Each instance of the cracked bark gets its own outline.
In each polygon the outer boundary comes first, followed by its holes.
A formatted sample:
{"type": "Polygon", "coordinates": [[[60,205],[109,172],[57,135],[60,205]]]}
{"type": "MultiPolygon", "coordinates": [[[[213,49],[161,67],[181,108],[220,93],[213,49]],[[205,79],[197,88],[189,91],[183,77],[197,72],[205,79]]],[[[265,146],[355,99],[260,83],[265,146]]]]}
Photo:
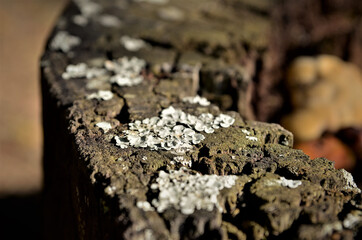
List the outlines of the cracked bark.
{"type": "MultiPolygon", "coordinates": [[[[313,33],[307,43],[294,39],[284,39],[285,30],[279,17],[286,15],[291,25],[304,29],[309,25],[294,17],[298,6],[321,4],[306,0],[298,3],[291,1],[206,1],[172,1],[167,5],[184,12],[184,18],[175,22],[157,17],[162,6],[152,4],[98,0],[103,12],[90,18],[87,26],[82,27],[72,23],[73,16],[79,13],[79,7],[72,2],[62,15],[66,25],[58,24],[53,33],[64,30],[81,38],[82,44],[65,53],[47,48],[42,60],[42,77],[44,136],[45,237],[52,239],[140,239],[194,239],[198,238],[235,239],[259,239],[280,237],[305,239],[328,238],[338,236],[349,239],[361,234],[361,195],[358,189],[349,185],[344,171],[334,169],[332,163],[323,158],[312,160],[300,151],[292,149],[292,134],[277,125],[245,120],[254,118],[266,120],[279,110],[281,92],[275,92],[285,60],[292,57],[297,49],[317,49],[325,46],[320,36],[313,33]],[[237,121],[229,128],[223,128],[204,136],[207,138],[184,156],[192,161],[192,170],[201,174],[234,175],[239,176],[235,186],[220,193],[219,200],[224,212],[199,210],[189,216],[171,208],[162,213],[155,211],[144,211],[136,206],[138,201],[150,201],[158,196],[149,187],[156,179],[160,170],[168,171],[179,168],[180,164],[170,164],[174,156],[170,152],[133,148],[121,149],[115,145],[114,137],[125,130],[128,122],[155,116],[171,105],[196,116],[206,112],[216,115],[223,110],[238,110],[230,113],[237,121]],[[99,83],[95,89],[111,90],[115,96],[109,101],[90,100],[85,97],[95,90],[89,88],[89,80],[84,78],[64,80],[61,76],[67,65],[84,62],[98,66],[104,60],[135,56],[146,60],[148,65],[143,74],[145,80],[137,86],[122,87],[106,82],[99,83]],[[152,46],[132,53],[120,45],[119,38],[124,35],[140,38],[152,46]],[[201,94],[220,106],[212,105],[204,107],[181,102],[182,97],[201,94]],[[97,20],[100,14],[116,15],[122,22],[122,28],[103,27],[97,20]],[[280,177],[303,182],[299,188],[267,185],[280,177]],[[94,125],[101,121],[111,122],[113,128],[106,134],[94,125]],[[347,225],[343,223],[351,214],[358,219],[357,224],[347,225]],[[257,141],[248,139],[249,133],[257,141]]],[[[326,27],[324,33],[336,44],[340,33],[326,27]]],[[[343,32],[354,33],[347,21],[355,21],[347,18],[343,32]]],[[[328,14],[333,13],[332,2],[326,1],[328,14]]],[[[344,12],[356,13],[361,8],[346,8],[344,12]]],[[[311,12],[323,16],[319,7],[311,12]]]]}

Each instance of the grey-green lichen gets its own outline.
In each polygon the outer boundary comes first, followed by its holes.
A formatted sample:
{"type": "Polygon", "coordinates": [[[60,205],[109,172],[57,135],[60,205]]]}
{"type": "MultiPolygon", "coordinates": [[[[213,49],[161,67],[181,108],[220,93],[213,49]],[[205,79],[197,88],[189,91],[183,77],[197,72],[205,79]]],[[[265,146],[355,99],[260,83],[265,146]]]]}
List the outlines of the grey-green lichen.
{"type": "Polygon", "coordinates": [[[193,104],[198,104],[202,106],[209,106],[210,104],[210,103],[206,98],[202,97],[201,97],[198,95],[197,95],[193,97],[184,97],[182,100],[183,102],[187,102],[193,104]]]}
{"type": "Polygon", "coordinates": [[[293,180],[287,179],[283,177],[281,177],[278,179],[268,180],[266,183],[267,186],[272,186],[279,185],[285,187],[292,188],[296,188],[302,184],[302,181],[298,180],[293,180]]]}
{"type": "Polygon", "coordinates": [[[158,212],[162,213],[168,209],[173,208],[186,215],[192,214],[197,210],[201,210],[212,211],[216,208],[220,213],[223,210],[218,201],[218,196],[221,190],[225,188],[230,188],[235,185],[235,183],[238,177],[234,175],[223,176],[213,175],[202,175],[198,173],[194,175],[185,168],[181,168],[180,170],[172,170],[168,173],[164,171],[160,171],[155,183],[151,185],[151,189],[160,191],[158,197],[152,200],[152,205],[156,208],[158,212]]]}
{"type": "Polygon", "coordinates": [[[74,1],[78,7],[81,13],[73,16],[72,19],[73,22],[78,25],[84,27],[88,24],[91,19],[94,22],[98,23],[103,26],[106,27],[118,28],[122,26],[122,22],[117,16],[109,14],[102,14],[103,10],[102,6],[99,4],[93,1],[89,0],[74,0],[74,1]]]}
{"type": "Polygon", "coordinates": [[[171,161],[171,165],[173,163],[174,165],[174,162],[180,163],[184,166],[192,167],[190,166],[192,166],[192,162],[191,159],[187,158],[184,156],[175,156],[174,158],[173,156],[173,161],[171,161]]]}
{"type": "Polygon", "coordinates": [[[94,99],[103,100],[107,101],[113,98],[113,93],[111,91],[107,90],[99,90],[98,92],[90,94],[87,97],[87,99],[94,99]]]}
{"type": "Polygon", "coordinates": [[[144,211],[153,211],[155,210],[151,205],[149,202],[145,201],[138,201],[136,204],[136,206],[144,211]]]}
{"type": "Polygon", "coordinates": [[[89,18],[98,15],[102,10],[102,9],[101,5],[93,1],[89,0],[74,0],[74,1],[78,7],[81,13],[84,17],[89,18]]]}
{"type": "Polygon", "coordinates": [[[142,75],[141,76],[141,71],[145,68],[146,64],[145,60],[137,58],[138,57],[126,58],[128,57],[123,57],[116,60],[111,61],[107,61],[105,62],[105,66],[107,70],[112,72],[115,74],[110,78],[110,82],[118,84],[120,86],[133,86],[141,83],[144,79],[142,75]]]}
{"type": "Polygon", "coordinates": [[[112,130],[112,125],[108,122],[100,122],[95,125],[100,128],[105,132],[103,133],[107,133],[111,128],[112,130]]]}
{"type": "Polygon", "coordinates": [[[85,63],[71,64],[66,67],[65,71],[62,75],[62,79],[83,78],[92,79],[96,78],[103,77],[107,78],[110,83],[115,83],[122,87],[126,86],[128,87],[140,84],[145,78],[141,74],[147,63],[142,59],[134,57],[129,58],[127,57],[123,57],[116,60],[106,60],[103,67],[90,67],[85,63]]]}
{"type": "Polygon", "coordinates": [[[192,149],[192,145],[200,143],[205,138],[202,132],[209,133],[213,133],[215,129],[222,127],[226,128],[232,125],[235,120],[233,117],[223,114],[221,114],[216,117],[209,113],[206,113],[196,116],[186,113],[179,109],[176,109],[171,106],[161,111],[160,117],[147,118],[141,121],[139,120],[128,124],[129,129],[124,131],[122,137],[115,136],[116,145],[122,148],[126,148],[130,146],[139,148],[148,148],[151,150],[158,150],[158,149],[175,151],[177,153],[184,153],[192,149]]]}
{"type": "Polygon", "coordinates": [[[357,185],[354,181],[352,174],[348,172],[344,169],[339,170],[342,172],[344,179],[345,177],[346,183],[346,184],[344,188],[346,190],[354,190],[358,192],[359,193],[361,193],[361,191],[357,186],[357,185]]]}
{"type": "Polygon", "coordinates": [[[110,27],[117,28],[121,27],[123,23],[122,22],[119,18],[113,15],[109,14],[101,14],[97,19],[97,20],[102,26],[106,27],[110,27]]]}
{"type": "Polygon", "coordinates": [[[354,210],[347,214],[347,215],[343,221],[343,225],[345,228],[352,229],[357,226],[362,227],[362,211],[358,210],[354,210]]]}
{"type": "Polygon", "coordinates": [[[133,0],[134,2],[138,2],[142,3],[142,2],[146,3],[157,4],[165,4],[169,2],[169,0],[133,0]]]}
{"type": "Polygon", "coordinates": [[[60,50],[64,52],[64,53],[69,52],[72,48],[81,44],[81,40],[79,37],[71,35],[68,32],[64,31],[58,31],[51,41],[50,44],[50,48],[54,50],[60,50]]]}
{"type": "Polygon", "coordinates": [[[66,67],[65,71],[62,75],[62,78],[68,80],[66,79],[79,78],[84,78],[91,79],[99,77],[107,74],[106,70],[102,68],[93,67],[89,67],[86,63],[80,63],[76,64],[71,64],[66,67]]]}
{"type": "Polygon", "coordinates": [[[141,39],[135,38],[125,35],[120,38],[120,42],[123,47],[129,51],[136,52],[134,51],[139,51],[140,49],[149,47],[149,46],[146,42],[141,39]]]}

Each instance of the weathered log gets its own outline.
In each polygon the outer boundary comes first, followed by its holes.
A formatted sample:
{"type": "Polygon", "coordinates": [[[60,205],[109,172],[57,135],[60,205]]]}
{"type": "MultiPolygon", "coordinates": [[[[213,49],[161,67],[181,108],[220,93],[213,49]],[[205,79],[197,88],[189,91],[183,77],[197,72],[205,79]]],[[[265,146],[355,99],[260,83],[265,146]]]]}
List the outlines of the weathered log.
{"type": "Polygon", "coordinates": [[[65,11],[51,37],[42,61],[42,76],[44,139],[44,164],[45,238],[50,239],[192,239],[200,238],[231,239],[261,239],[278,237],[308,239],[319,239],[337,237],[351,239],[361,234],[362,218],[361,192],[348,172],[334,169],[333,163],[323,158],[312,160],[301,151],[292,149],[293,141],[292,134],[278,125],[244,120],[256,116],[252,103],[257,85],[254,78],[261,72],[256,66],[273,45],[269,31],[273,23],[269,14],[285,6],[267,1],[106,1],[74,0],[65,11]],[[193,98],[198,92],[224,107],[238,109],[244,117],[235,112],[222,113],[219,107],[202,98],[193,98]]]}

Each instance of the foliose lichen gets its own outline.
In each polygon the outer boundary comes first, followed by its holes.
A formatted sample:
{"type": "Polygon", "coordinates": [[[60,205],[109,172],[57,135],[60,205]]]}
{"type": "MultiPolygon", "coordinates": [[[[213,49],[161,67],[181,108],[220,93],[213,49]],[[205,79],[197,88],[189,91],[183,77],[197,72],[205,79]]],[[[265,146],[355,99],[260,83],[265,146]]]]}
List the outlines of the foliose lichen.
{"type": "Polygon", "coordinates": [[[245,129],[240,130],[245,134],[248,135],[250,135],[250,131],[249,131],[245,129]]]}
{"type": "Polygon", "coordinates": [[[169,2],[169,0],[133,0],[134,2],[138,2],[142,3],[140,2],[155,4],[165,4],[169,2]]]}
{"type": "Polygon", "coordinates": [[[111,196],[115,196],[114,195],[117,189],[115,186],[110,186],[112,185],[108,186],[104,189],[104,191],[105,193],[111,196]]]}
{"type": "Polygon", "coordinates": [[[251,133],[250,131],[246,129],[242,129],[241,131],[246,135],[245,138],[251,141],[256,141],[254,142],[258,141],[258,138],[254,136],[250,136],[251,134],[251,133]]]}
{"type": "Polygon", "coordinates": [[[216,117],[209,113],[206,113],[196,116],[186,113],[179,109],[176,109],[171,106],[161,111],[160,117],[145,118],[142,121],[138,120],[128,124],[128,130],[123,131],[123,136],[121,137],[115,136],[116,145],[122,148],[126,148],[130,146],[140,148],[148,148],[151,150],[172,150],[178,153],[184,153],[192,149],[192,145],[199,143],[206,138],[200,132],[213,133],[215,129],[222,127],[226,128],[230,126],[234,123],[235,119],[230,116],[223,114],[221,114],[216,117]]]}
{"type": "Polygon", "coordinates": [[[359,194],[361,191],[358,187],[356,183],[354,181],[352,174],[345,170],[346,169],[341,169],[338,171],[341,171],[346,181],[346,184],[344,188],[346,190],[353,190],[358,192],[359,194]]]}
{"type": "Polygon", "coordinates": [[[136,204],[136,206],[144,211],[153,211],[155,210],[149,202],[145,201],[138,201],[136,204]]]}
{"type": "Polygon", "coordinates": [[[198,104],[202,106],[209,106],[210,104],[210,103],[206,98],[202,97],[201,97],[198,95],[197,95],[193,97],[184,97],[182,100],[183,102],[187,102],[193,104],[198,104]]]}
{"type": "Polygon", "coordinates": [[[145,79],[141,74],[142,70],[146,67],[146,63],[143,59],[139,59],[135,57],[130,58],[126,57],[123,57],[116,60],[111,61],[107,59],[104,63],[104,67],[90,67],[85,63],[71,64],[67,66],[65,71],[62,75],[63,79],[84,78],[91,79],[101,77],[107,77],[109,82],[118,84],[118,85],[123,87],[126,86],[130,87],[141,83],[145,79]]]}
{"type": "Polygon", "coordinates": [[[345,228],[352,229],[356,226],[358,226],[358,225],[362,227],[362,211],[356,210],[354,210],[347,214],[347,215],[343,221],[343,225],[345,228]]]}
{"type": "Polygon", "coordinates": [[[256,141],[259,139],[257,137],[251,136],[246,136],[247,139],[252,141],[256,141]]]}
{"type": "Polygon", "coordinates": [[[168,173],[160,171],[155,183],[151,184],[151,189],[160,191],[158,197],[152,200],[152,204],[158,212],[162,213],[169,208],[173,208],[186,215],[192,214],[196,210],[201,210],[212,211],[216,208],[221,213],[223,210],[218,201],[218,197],[220,190],[234,186],[238,177],[234,175],[223,176],[213,175],[202,175],[198,173],[196,175],[192,175],[186,168],[182,168],[179,170],[172,170],[168,173]]]}
{"type": "Polygon", "coordinates": [[[283,177],[281,177],[278,179],[268,180],[266,183],[267,186],[274,186],[279,185],[285,187],[292,188],[296,188],[302,184],[302,181],[298,180],[290,180],[283,177]]]}
{"type": "Polygon", "coordinates": [[[183,156],[177,156],[173,158],[173,161],[177,162],[183,165],[184,166],[192,167],[190,166],[192,166],[192,162],[191,159],[188,159],[183,156]]]}
{"type": "Polygon", "coordinates": [[[62,78],[68,80],[66,79],[77,78],[85,78],[90,79],[105,75],[107,72],[106,70],[102,68],[92,67],[88,67],[86,63],[80,63],[78,64],[74,64],[76,65],[71,64],[66,67],[66,71],[63,73],[62,74],[62,78]]]}
{"type": "Polygon", "coordinates": [[[107,101],[113,98],[113,93],[111,91],[107,90],[99,90],[98,92],[90,94],[87,97],[87,99],[95,99],[107,101]]]}
{"type": "Polygon", "coordinates": [[[136,52],[134,51],[139,51],[140,49],[148,47],[148,44],[144,41],[141,39],[135,38],[125,35],[120,38],[120,42],[123,47],[129,51],[136,52]]]}
{"type": "Polygon", "coordinates": [[[108,122],[100,122],[95,125],[100,128],[105,132],[103,133],[107,133],[111,128],[112,130],[112,127],[110,123],[108,122]]]}
{"type": "Polygon", "coordinates": [[[78,15],[74,15],[72,18],[73,23],[74,23],[78,25],[83,27],[87,25],[89,21],[88,18],[87,18],[84,16],[80,14],[78,15]]]}
{"type": "Polygon", "coordinates": [[[84,17],[89,18],[94,16],[98,14],[102,11],[102,9],[101,5],[97,3],[90,0],[74,0],[75,3],[78,7],[81,13],[84,17]]]}
{"type": "Polygon", "coordinates": [[[105,27],[109,27],[118,28],[122,26],[122,24],[121,20],[117,17],[113,15],[107,14],[101,14],[97,19],[97,20],[101,25],[105,27]]]}
{"type": "Polygon", "coordinates": [[[72,48],[78,45],[80,45],[81,41],[81,40],[79,37],[71,35],[68,32],[64,31],[58,31],[51,41],[50,46],[51,49],[56,50],[60,50],[64,52],[65,53],[69,52],[72,48]]]}
{"type": "Polygon", "coordinates": [[[113,61],[106,61],[105,64],[105,68],[109,71],[113,72],[115,74],[110,78],[110,82],[118,84],[120,86],[132,86],[140,84],[144,79],[145,78],[141,75],[142,69],[146,67],[146,62],[142,59],[141,59],[134,57],[130,58],[130,59],[126,57],[122,57],[117,60],[113,61]]]}
{"type": "Polygon", "coordinates": [[[101,5],[97,3],[90,0],[74,0],[74,1],[78,7],[81,13],[82,14],[75,15],[72,17],[72,21],[76,24],[83,27],[87,25],[88,24],[90,20],[96,22],[105,27],[111,27],[118,28],[122,26],[122,21],[116,16],[109,14],[101,14],[103,10],[101,5]]]}

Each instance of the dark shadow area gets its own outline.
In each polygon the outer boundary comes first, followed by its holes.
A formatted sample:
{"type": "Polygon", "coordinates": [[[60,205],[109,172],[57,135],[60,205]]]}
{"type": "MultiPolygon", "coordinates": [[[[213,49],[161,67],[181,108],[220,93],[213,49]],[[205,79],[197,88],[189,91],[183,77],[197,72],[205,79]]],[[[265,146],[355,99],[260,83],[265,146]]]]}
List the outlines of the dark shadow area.
{"type": "Polygon", "coordinates": [[[41,224],[42,218],[42,206],[41,193],[36,193],[32,195],[22,196],[15,196],[3,198],[0,198],[0,240],[17,239],[42,239],[41,229],[42,223],[41,224]]]}

